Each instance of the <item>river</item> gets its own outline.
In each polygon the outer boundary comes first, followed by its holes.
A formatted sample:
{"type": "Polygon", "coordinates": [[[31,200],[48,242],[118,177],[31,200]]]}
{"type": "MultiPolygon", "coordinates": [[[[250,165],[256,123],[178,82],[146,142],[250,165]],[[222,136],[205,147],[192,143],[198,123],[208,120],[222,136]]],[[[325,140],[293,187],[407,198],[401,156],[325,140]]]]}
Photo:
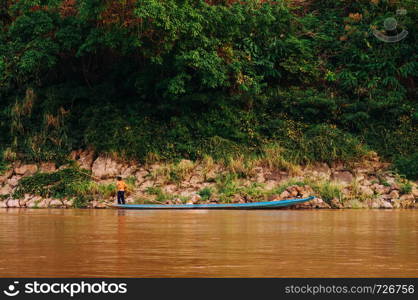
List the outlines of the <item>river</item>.
{"type": "Polygon", "coordinates": [[[228,211],[182,210],[164,211],[149,210],[143,211],[55,209],[0,209],[0,277],[7,277],[418,277],[418,210],[268,210],[228,211]]]}

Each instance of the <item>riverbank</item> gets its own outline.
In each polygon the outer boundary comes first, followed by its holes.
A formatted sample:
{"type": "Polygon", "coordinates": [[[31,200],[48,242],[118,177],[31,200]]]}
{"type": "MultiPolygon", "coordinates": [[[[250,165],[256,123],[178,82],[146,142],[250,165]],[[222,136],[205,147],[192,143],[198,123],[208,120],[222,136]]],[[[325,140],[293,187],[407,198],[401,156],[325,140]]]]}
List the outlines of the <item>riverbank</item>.
{"type": "Polygon", "coordinates": [[[239,157],[227,162],[216,162],[210,157],[197,161],[184,160],[174,163],[152,162],[142,163],[122,161],[116,157],[100,155],[90,150],[78,150],[71,153],[68,164],[57,167],[54,163],[26,164],[15,160],[0,177],[0,208],[68,208],[75,207],[98,208],[107,208],[115,202],[115,176],[122,175],[128,184],[128,189],[126,203],[131,204],[158,203],[166,204],[239,203],[262,201],[276,201],[314,195],[318,198],[309,202],[295,206],[294,208],[383,208],[418,208],[418,190],[416,182],[409,181],[392,172],[390,164],[382,161],[375,153],[371,153],[359,162],[326,164],[320,163],[303,166],[293,165],[281,159],[274,153],[270,156],[254,159],[239,157]]]}

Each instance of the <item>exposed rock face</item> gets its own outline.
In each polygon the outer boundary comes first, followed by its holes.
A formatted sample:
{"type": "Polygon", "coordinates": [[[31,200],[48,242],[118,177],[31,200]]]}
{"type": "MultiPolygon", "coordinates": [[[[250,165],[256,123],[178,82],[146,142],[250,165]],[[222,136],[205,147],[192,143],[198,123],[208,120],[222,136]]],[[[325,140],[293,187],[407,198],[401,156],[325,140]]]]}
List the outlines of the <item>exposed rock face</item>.
{"type": "MultiPolygon", "coordinates": [[[[240,195],[234,195],[233,202],[234,203],[246,203],[245,199],[240,195]]],[[[271,199],[273,200],[269,200],[272,201],[276,201],[279,199],[271,199]]]]}
{"type": "Polygon", "coordinates": [[[335,208],[339,209],[344,208],[343,204],[338,200],[340,199],[334,198],[333,198],[330,203],[331,208],[335,208]]]}
{"type": "Polygon", "coordinates": [[[20,166],[19,166],[14,169],[14,173],[18,175],[27,176],[29,176],[34,174],[37,172],[38,168],[36,164],[25,164],[20,166]]]}
{"type": "Polygon", "coordinates": [[[392,190],[389,195],[390,198],[393,199],[398,199],[399,197],[399,192],[396,190],[392,190]]]}
{"type": "Polygon", "coordinates": [[[412,190],[412,195],[416,198],[418,199],[418,189],[415,185],[412,190]]]}
{"type": "Polygon", "coordinates": [[[109,157],[103,156],[99,156],[94,162],[92,166],[92,174],[93,176],[101,179],[114,177],[120,174],[123,166],[117,163],[116,161],[109,157]]]}
{"type": "Polygon", "coordinates": [[[256,178],[255,179],[257,183],[263,183],[265,180],[264,174],[260,172],[261,173],[257,173],[256,176],[256,178]]]}
{"type": "Polygon", "coordinates": [[[316,198],[307,202],[295,205],[292,207],[290,208],[299,209],[314,209],[312,208],[321,209],[327,209],[332,207],[320,198],[316,198]]]}
{"type": "Polygon", "coordinates": [[[13,175],[13,169],[11,168],[5,171],[4,172],[4,173],[0,175],[0,186],[3,183],[13,175]]]}
{"type": "Polygon", "coordinates": [[[49,207],[62,207],[63,205],[62,201],[57,199],[51,199],[53,200],[49,201],[49,207]]]}
{"type": "Polygon", "coordinates": [[[41,163],[40,168],[40,172],[46,173],[50,173],[55,172],[57,168],[56,167],[55,163],[51,162],[43,162],[45,163],[41,163]]]}
{"type": "Polygon", "coordinates": [[[72,207],[74,204],[74,200],[72,199],[68,200],[64,200],[64,202],[63,200],[65,207],[72,207]]]}
{"type": "MultiPolygon", "coordinates": [[[[113,178],[118,175],[120,175],[124,177],[133,176],[136,174],[143,175],[138,171],[138,167],[135,163],[131,165],[125,163],[121,163],[114,159],[110,157],[106,156],[100,156],[93,162],[92,169],[92,176],[103,179],[109,178],[113,178]]],[[[148,174],[148,172],[145,173],[148,174]]]]}
{"type": "Polygon", "coordinates": [[[377,194],[381,195],[386,194],[390,192],[390,187],[385,187],[387,186],[382,185],[375,183],[377,184],[373,184],[370,188],[377,194]]]}
{"type": "Polygon", "coordinates": [[[7,207],[10,208],[20,208],[20,205],[19,200],[12,199],[8,199],[6,203],[7,207]]]}
{"type": "Polygon", "coordinates": [[[31,198],[25,203],[26,207],[30,208],[34,208],[38,207],[39,203],[43,202],[42,201],[42,198],[39,196],[34,196],[31,198]]]}
{"type": "Polygon", "coordinates": [[[413,208],[415,205],[415,199],[416,197],[412,194],[404,194],[406,195],[402,195],[399,199],[399,206],[402,208],[413,208]]]}
{"type": "Polygon", "coordinates": [[[137,166],[133,165],[134,166],[130,166],[124,165],[121,170],[121,175],[126,178],[126,177],[131,176],[135,174],[137,170],[137,166]]]}
{"type": "Polygon", "coordinates": [[[10,186],[12,188],[16,187],[17,186],[19,181],[22,177],[23,176],[19,176],[15,175],[16,176],[13,176],[6,181],[6,184],[10,186]]]}
{"type": "Polygon", "coordinates": [[[305,167],[303,171],[305,173],[303,174],[309,175],[314,177],[323,179],[328,180],[330,177],[333,170],[331,169],[327,163],[313,163],[315,164],[305,167]]]}
{"type": "MultiPolygon", "coordinates": [[[[244,203],[256,201],[279,201],[296,198],[305,198],[322,192],[318,183],[332,181],[331,190],[335,187],[341,191],[343,196],[341,201],[336,198],[326,202],[319,198],[294,207],[296,208],[391,208],[413,208],[418,207],[418,189],[416,184],[412,183],[412,193],[405,195],[400,195],[403,190],[403,181],[386,171],[387,165],[372,157],[369,161],[358,163],[353,166],[347,167],[340,163],[335,163],[330,166],[324,162],[304,167],[303,174],[287,172],[258,165],[248,172],[247,176],[234,183],[240,185],[233,195],[228,195],[228,199],[234,203],[244,203]],[[264,192],[260,195],[252,194],[252,189],[254,185],[262,188],[264,192]],[[287,187],[283,192],[271,195],[279,187],[287,187]],[[308,185],[302,185],[301,182],[312,184],[316,192],[308,185]],[[297,184],[287,186],[291,181],[297,184]]],[[[90,150],[80,150],[71,152],[71,158],[75,160],[82,168],[91,169],[96,182],[103,184],[109,184],[114,182],[114,177],[121,175],[126,178],[133,175],[132,181],[135,185],[134,190],[127,194],[126,203],[138,203],[137,200],[154,202],[159,192],[174,198],[166,203],[174,204],[187,203],[191,204],[218,203],[223,195],[212,193],[209,199],[203,201],[198,192],[207,187],[215,191],[218,187],[217,177],[228,172],[221,164],[208,167],[206,165],[185,160],[181,161],[178,169],[169,169],[170,165],[159,163],[141,166],[134,162],[128,163],[123,163],[108,156],[102,155],[96,158],[94,151],[90,150]],[[159,173],[178,172],[178,170],[187,170],[185,175],[181,175],[182,180],[174,182],[165,175],[160,176],[159,173]],[[148,193],[148,190],[160,191],[153,193],[148,193]]],[[[42,208],[49,207],[64,208],[73,206],[73,200],[63,199],[43,199],[37,196],[26,195],[21,199],[10,199],[13,192],[19,181],[22,177],[31,175],[38,171],[45,172],[53,172],[57,170],[55,164],[48,162],[37,165],[17,162],[0,176],[0,207],[13,207],[42,208]]],[[[107,192],[106,196],[100,196],[87,204],[89,208],[104,208],[115,202],[114,194],[107,192]]],[[[62,165],[59,169],[69,167],[62,165]]]]}
{"type": "Polygon", "coordinates": [[[344,184],[349,184],[353,181],[354,177],[351,172],[347,171],[337,171],[333,173],[332,172],[331,178],[332,180],[337,181],[344,184]]]}
{"type": "Polygon", "coordinates": [[[397,183],[393,183],[392,185],[391,183],[390,189],[393,190],[398,190],[398,192],[400,188],[398,184],[397,183]]]}
{"type": "MultiPolygon", "coordinates": [[[[95,208],[102,209],[108,207],[108,205],[107,204],[102,202],[96,201],[94,206],[92,207],[95,208]]],[[[126,199],[126,203],[130,203],[131,201],[131,199],[126,199]]]]}
{"type": "Polygon", "coordinates": [[[285,199],[290,197],[292,195],[286,190],[284,191],[280,194],[279,199],[285,199]]]}
{"type": "Polygon", "coordinates": [[[42,199],[41,203],[40,201],[38,205],[40,206],[37,206],[41,208],[45,208],[49,207],[49,205],[52,199],[48,198],[44,198],[46,199],[42,199]]]}
{"type": "Polygon", "coordinates": [[[392,204],[391,204],[388,202],[382,200],[381,203],[380,208],[388,209],[392,209],[393,208],[392,204]]]}
{"type": "Polygon", "coordinates": [[[197,194],[193,194],[195,195],[192,195],[189,201],[193,204],[198,204],[201,200],[201,196],[197,194]]]}
{"type": "Polygon", "coordinates": [[[361,193],[367,196],[371,196],[374,195],[374,191],[368,186],[361,186],[360,189],[361,193]]]}
{"type": "Polygon", "coordinates": [[[366,179],[364,180],[360,183],[364,186],[370,186],[373,184],[368,180],[366,179]]]}
{"type": "Polygon", "coordinates": [[[313,165],[313,169],[319,173],[328,174],[326,175],[331,175],[331,169],[328,165],[327,163],[317,163],[313,165]]]}
{"type": "Polygon", "coordinates": [[[2,187],[0,187],[0,195],[9,195],[12,191],[12,187],[9,185],[5,185],[2,187]]]}
{"type": "Polygon", "coordinates": [[[95,152],[92,150],[87,149],[89,150],[79,150],[71,152],[70,157],[71,159],[76,161],[80,167],[84,169],[91,170],[94,160],[95,156],[95,152]]]}

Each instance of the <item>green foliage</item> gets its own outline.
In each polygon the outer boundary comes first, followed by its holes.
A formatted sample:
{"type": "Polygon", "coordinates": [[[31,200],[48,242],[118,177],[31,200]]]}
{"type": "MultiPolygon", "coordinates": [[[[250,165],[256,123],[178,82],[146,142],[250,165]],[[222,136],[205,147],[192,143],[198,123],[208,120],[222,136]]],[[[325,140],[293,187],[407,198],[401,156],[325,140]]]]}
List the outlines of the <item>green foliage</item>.
{"type": "MultiPolygon", "coordinates": [[[[207,155],[221,160],[262,153],[266,144],[278,145],[282,152],[275,158],[270,156],[267,161],[284,169],[291,169],[293,164],[321,161],[355,160],[363,156],[369,147],[387,158],[415,155],[418,144],[417,89],[416,79],[418,75],[417,8],[413,0],[401,2],[408,14],[396,16],[396,1],[376,1],[320,0],[306,1],[303,8],[291,8],[287,1],[232,1],[178,0],[78,1],[47,0],[43,1],[6,1],[2,10],[0,43],[0,148],[10,148],[20,159],[34,161],[52,160],[62,164],[70,150],[91,147],[99,152],[118,153],[124,157],[144,160],[152,152],[161,159],[199,159],[207,155]],[[371,30],[383,28],[383,20],[395,15],[402,29],[406,28],[409,33],[407,38],[397,43],[384,43],[374,37],[371,30]]],[[[178,182],[183,173],[173,169],[172,180],[178,182]]]]}
{"type": "Polygon", "coordinates": [[[418,153],[416,153],[412,155],[407,157],[401,157],[397,158],[394,165],[398,172],[404,175],[409,179],[413,180],[417,180],[418,178],[418,153]]]}
{"type": "Polygon", "coordinates": [[[312,185],[313,190],[318,193],[321,198],[326,202],[331,205],[331,200],[335,198],[341,201],[343,196],[340,186],[334,183],[327,181],[323,182],[319,182],[312,185]]]}
{"type": "Polygon", "coordinates": [[[146,191],[149,195],[155,195],[156,197],[155,201],[160,202],[165,202],[165,201],[173,199],[174,196],[166,194],[160,187],[148,187],[146,191]]]}
{"type": "Polygon", "coordinates": [[[341,161],[351,161],[359,159],[365,155],[367,151],[356,138],[349,134],[344,132],[337,128],[326,125],[316,125],[305,132],[303,139],[304,140],[300,146],[303,151],[301,154],[298,153],[294,155],[294,160],[302,162],[305,161],[322,161],[326,162],[341,161]]]}
{"type": "Polygon", "coordinates": [[[0,175],[4,173],[9,167],[9,165],[8,163],[4,158],[3,150],[2,152],[0,148],[0,175]]]}
{"type": "Polygon", "coordinates": [[[87,207],[89,200],[88,198],[82,195],[78,195],[74,198],[73,203],[74,208],[83,208],[87,207]]]}
{"type": "Polygon", "coordinates": [[[252,201],[262,201],[266,200],[266,192],[263,187],[263,186],[257,183],[253,183],[248,186],[241,187],[239,190],[239,195],[245,199],[249,199],[252,201]]]}
{"type": "Polygon", "coordinates": [[[413,186],[412,185],[410,182],[405,182],[400,185],[400,193],[403,194],[410,194],[412,191],[413,186]]]}
{"type": "MultiPolygon", "coordinates": [[[[361,144],[359,140],[353,135],[333,126],[324,124],[313,125],[308,127],[302,124],[286,121],[279,125],[275,138],[279,140],[279,144],[284,150],[282,156],[285,160],[298,164],[319,161],[325,162],[344,161],[351,161],[362,158],[368,151],[366,146],[361,144]]],[[[290,166],[284,169],[288,169],[292,166],[290,166]]]]}
{"type": "Polygon", "coordinates": [[[130,176],[128,176],[125,180],[128,185],[130,185],[134,186],[136,182],[136,177],[132,175],[130,176]]]}
{"type": "MultiPolygon", "coordinates": [[[[115,197],[116,195],[116,185],[115,183],[112,183],[108,184],[93,184],[95,185],[89,187],[91,192],[93,192],[93,195],[97,198],[101,197],[102,198],[107,199],[111,197],[115,197]]],[[[127,193],[129,193],[131,185],[129,182],[127,182],[128,188],[126,192],[127,193]]],[[[88,188],[87,191],[89,191],[88,188]]]]}
{"type": "Polygon", "coordinates": [[[202,189],[197,193],[201,196],[202,201],[206,201],[209,200],[213,193],[212,189],[210,187],[206,187],[202,189]]]}
{"type": "Polygon", "coordinates": [[[217,191],[220,196],[220,200],[224,202],[228,202],[230,201],[232,196],[238,192],[239,184],[238,186],[237,178],[236,174],[232,173],[225,173],[227,174],[223,174],[219,175],[216,179],[215,178],[217,191]]]}
{"type": "Polygon", "coordinates": [[[294,185],[304,187],[302,186],[308,185],[313,183],[306,181],[306,179],[305,179],[301,181],[300,179],[291,178],[283,182],[278,186],[274,188],[268,192],[268,195],[279,195],[284,192],[287,188],[294,185]]]}
{"type": "Polygon", "coordinates": [[[288,187],[296,185],[301,187],[305,186],[309,186],[312,188],[316,195],[329,204],[331,204],[331,200],[335,198],[342,202],[343,198],[343,194],[341,188],[341,186],[333,182],[326,180],[313,180],[305,177],[302,181],[299,179],[291,178],[285,182],[284,182],[277,187],[273,189],[268,193],[271,195],[280,194],[285,191],[288,187]]]}
{"type": "Polygon", "coordinates": [[[18,199],[23,198],[25,194],[37,195],[46,198],[55,198],[60,199],[64,198],[75,199],[74,205],[78,207],[84,206],[87,202],[85,191],[90,179],[89,171],[75,168],[66,168],[53,173],[37,173],[31,176],[23,177],[19,182],[14,192],[13,197],[18,199]]]}

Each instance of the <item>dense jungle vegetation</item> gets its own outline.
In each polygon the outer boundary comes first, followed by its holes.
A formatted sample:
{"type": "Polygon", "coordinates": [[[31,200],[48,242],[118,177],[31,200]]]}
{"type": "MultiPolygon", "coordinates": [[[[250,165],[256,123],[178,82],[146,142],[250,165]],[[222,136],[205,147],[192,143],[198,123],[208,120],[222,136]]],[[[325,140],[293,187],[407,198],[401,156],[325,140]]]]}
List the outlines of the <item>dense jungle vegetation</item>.
{"type": "Polygon", "coordinates": [[[356,160],[370,150],[395,163],[399,171],[411,178],[418,178],[418,76],[417,1],[371,0],[249,1],[211,0],[0,0],[0,151],[0,168],[10,160],[18,158],[29,161],[53,160],[59,162],[73,149],[89,148],[131,159],[199,159],[207,155],[220,159],[242,155],[255,155],[270,145],[280,147],[283,158],[294,163],[325,162],[356,160]],[[408,30],[408,37],[396,43],[382,42],[373,35],[372,30],[383,30],[384,20],[394,16],[398,22],[397,31],[408,30]],[[399,8],[405,9],[406,14],[396,14],[399,8]]]}

